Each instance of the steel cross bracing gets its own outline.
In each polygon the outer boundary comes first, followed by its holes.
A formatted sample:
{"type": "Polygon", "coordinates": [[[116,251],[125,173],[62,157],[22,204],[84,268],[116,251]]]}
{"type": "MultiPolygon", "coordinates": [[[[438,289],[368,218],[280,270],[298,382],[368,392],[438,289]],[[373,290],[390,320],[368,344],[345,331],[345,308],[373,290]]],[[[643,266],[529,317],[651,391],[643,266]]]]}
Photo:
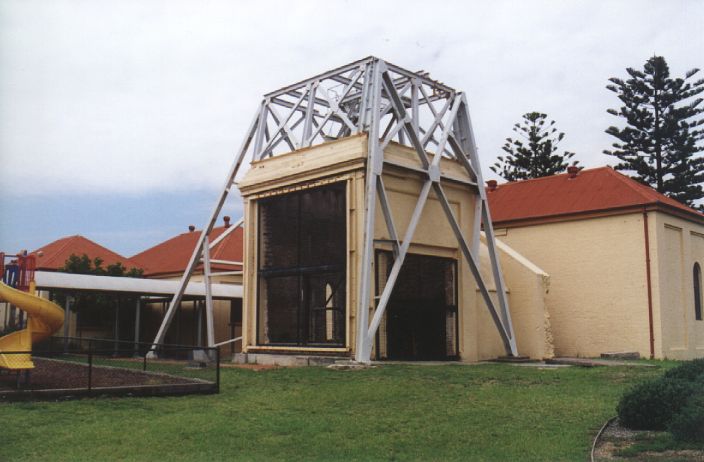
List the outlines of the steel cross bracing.
{"type": "MultiPolygon", "coordinates": [[[[355,360],[362,362],[370,362],[372,344],[427,200],[432,192],[440,203],[504,344],[507,354],[517,356],[516,344],[502,274],[496,249],[491,221],[465,95],[431,78],[425,73],[408,71],[374,57],[368,57],[283,88],[265,95],[237,154],[207,225],[201,233],[193,253],[155,339],[153,347],[161,343],[193,271],[203,261],[207,285],[214,274],[210,270],[209,251],[220,239],[209,244],[209,236],[245,159],[258,160],[363,132],[368,133],[368,149],[363,248],[359,282],[355,360]],[[385,166],[394,163],[384,157],[384,149],[392,141],[412,147],[422,167],[412,169],[424,178],[415,209],[402,239],[395,224],[382,176],[385,166]],[[370,298],[374,239],[374,224],[377,201],[381,209],[391,240],[395,259],[386,283],[377,301],[370,298]],[[476,192],[474,227],[469,241],[454,214],[443,187],[443,181],[463,182],[476,192]],[[499,307],[491,298],[487,284],[480,273],[479,250],[482,226],[485,233],[499,307]],[[440,169],[441,157],[457,160],[468,173],[469,181],[443,175],[440,169]],[[369,322],[370,307],[375,310],[369,322]]],[[[209,336],[209,347],[215,341],[209,336]]],[[[205,305],[212,307],[212,300],[205,305]]]]}

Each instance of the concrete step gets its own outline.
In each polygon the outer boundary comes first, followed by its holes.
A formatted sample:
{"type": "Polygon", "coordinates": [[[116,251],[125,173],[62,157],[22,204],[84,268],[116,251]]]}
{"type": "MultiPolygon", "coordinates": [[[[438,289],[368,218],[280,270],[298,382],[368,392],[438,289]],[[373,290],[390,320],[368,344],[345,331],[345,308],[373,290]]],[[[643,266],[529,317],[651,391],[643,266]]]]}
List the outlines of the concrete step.
{"type": "Polygon", "coordinates": [[[328,366],[340,362],[347,362],[351,359],[347,356],[330,356],[308,355],[275,354],[273,353],[235,353],[233,357],[233,363],[240,364],[247,364],[270,365],[291,367],[314,366],[328,366]]]}

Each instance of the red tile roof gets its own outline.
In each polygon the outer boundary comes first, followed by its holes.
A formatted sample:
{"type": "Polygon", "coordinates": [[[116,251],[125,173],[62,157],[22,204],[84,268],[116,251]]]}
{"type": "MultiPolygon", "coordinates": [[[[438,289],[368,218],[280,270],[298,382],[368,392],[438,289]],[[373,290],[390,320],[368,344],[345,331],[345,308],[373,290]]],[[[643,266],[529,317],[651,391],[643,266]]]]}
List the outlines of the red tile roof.
{"type": "Polygon", "coordinates": [[[80,256],[86,254],[91,260],[98,258],[103,259],[103,267],[119,262],[128,269],[134,267],[140,268],[138,264],[123,256],[84,237],[79,235],[75,235],[62,238],[52,242],[30,253],[36,257],[37,270],[56,270],[64,267],[66,260],[73,254],[80,256]]]}
{"type": "Polygon", "coordinates": [[[704,215],[608,167],[581,170],[575,178],[570,178],[567,173],[547,177],[501,184],[493,191],[487,191],[492,220],[495,225],[553,220],[559,217],[569,217],[575,215],[609,211],[613,212],[629,210],[640,207],[654,206],[660,210],[704,222],[704,215]]]}
{"type": "MultiPolygon", "coordinates": [[[[135,261],[143,268],[145,276],[161,276],[175,274],[182,274],[186,268],[197,242],[201,231],[193,231],[178,235],[140,253],[130,258],[135,261]]],[[[224,260],[241,262],[243,253],[243,227],[238,227],[212,249],[210,255],[211,260],[224,260]]],[[[219,271],[229,271],[242,270],[241,266],[227,265],[212,263],[211,267],[219,271]]],[[[227,228],[223,227],[215,227],[211,233],[210,240],[214,240],[227,228]]]]}

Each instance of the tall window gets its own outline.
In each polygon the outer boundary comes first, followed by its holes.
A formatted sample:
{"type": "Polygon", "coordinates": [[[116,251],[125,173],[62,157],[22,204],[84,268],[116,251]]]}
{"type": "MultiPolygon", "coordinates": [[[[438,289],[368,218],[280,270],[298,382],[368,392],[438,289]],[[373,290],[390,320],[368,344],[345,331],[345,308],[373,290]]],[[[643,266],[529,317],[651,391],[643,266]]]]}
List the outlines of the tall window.
{"type": "Polygon", "coordinates": [[[702,285],[701,268],[699,263],[695,263],[693,270],[694,299],[695,315],[695,320],[702,320],[702,285]]]}
{"type": "Polygon", "coordinates": [[[258,345],[330,346],[345,346],[346,214],[345,191],[344,182],[295,192],[260,200],[259,207],[258,326],[257,331],[258,345]]]}

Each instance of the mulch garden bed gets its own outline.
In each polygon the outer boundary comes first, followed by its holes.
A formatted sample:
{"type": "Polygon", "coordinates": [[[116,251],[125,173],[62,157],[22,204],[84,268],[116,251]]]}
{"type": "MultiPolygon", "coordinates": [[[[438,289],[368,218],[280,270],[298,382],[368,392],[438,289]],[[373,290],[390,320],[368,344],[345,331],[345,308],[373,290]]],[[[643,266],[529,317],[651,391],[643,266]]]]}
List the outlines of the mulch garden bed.
{"type": "MultiPolygon", "coordinates": [[[[33,390],[50,389],[83,388],[88,386],[88,366],[84,364],[58,360],[39,358],[33,358],[36,367],[30,372],[30,383],[21,385],[23,389],[33,390]]],[[[147,373],[141,371],[122,368],[99,366],[93,365],[91,383],[93,387],[108,387],[142,385],[173,384],[192,383],[193,379],[181,378],[167,375],[147,373]]],[[[16,390],[16,374],[4,372],[0,377],[0,389],[7,390],[16,390]]]]}
{"type": "Polygon", "coordinates": [[[24,373],[19,374],[8,371],[0,371],[0,401],[59,399],[67,399],[88,396],[110,395],[115,396],[156,396],[179,395],[198,393],[217,393],[217,385],[213,382],[196,378],[182,377],[163,373],[137,370],[126,368],[93,364],[91,378],[91,388],[88,390],[88,365],[70,361],[33,357],[35,368],[30,371],[28,383],[24,373]]]}

